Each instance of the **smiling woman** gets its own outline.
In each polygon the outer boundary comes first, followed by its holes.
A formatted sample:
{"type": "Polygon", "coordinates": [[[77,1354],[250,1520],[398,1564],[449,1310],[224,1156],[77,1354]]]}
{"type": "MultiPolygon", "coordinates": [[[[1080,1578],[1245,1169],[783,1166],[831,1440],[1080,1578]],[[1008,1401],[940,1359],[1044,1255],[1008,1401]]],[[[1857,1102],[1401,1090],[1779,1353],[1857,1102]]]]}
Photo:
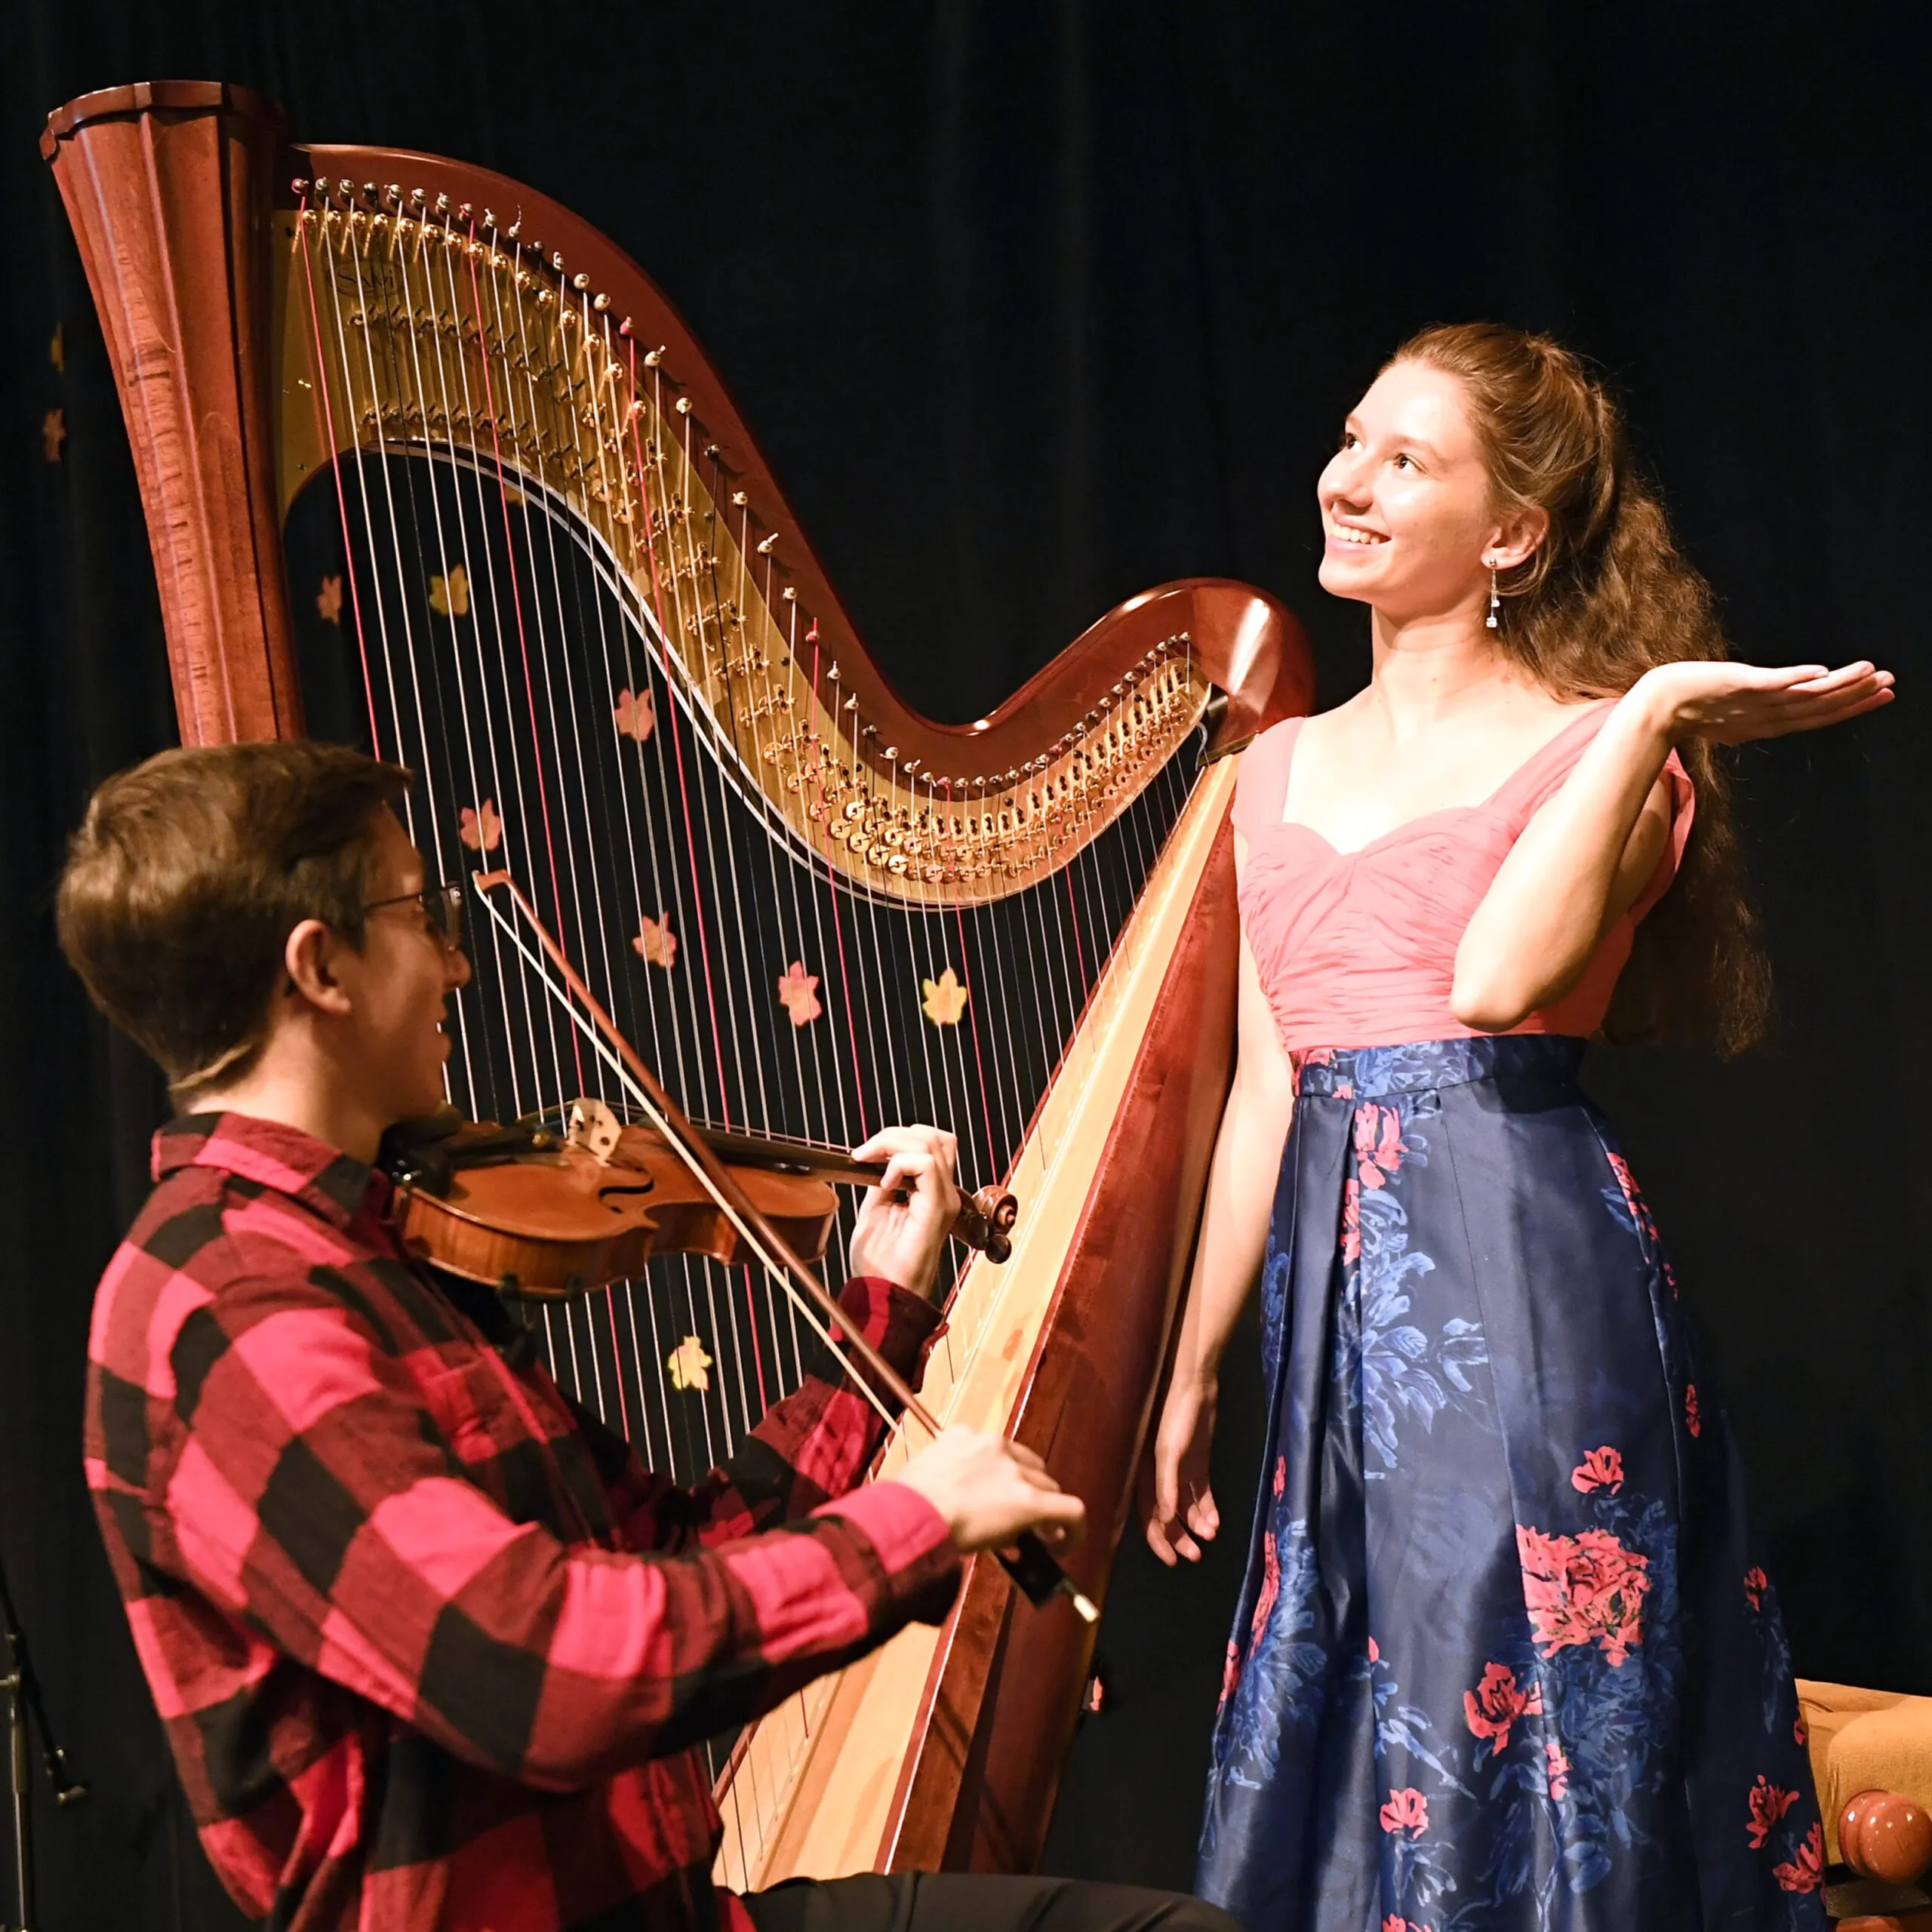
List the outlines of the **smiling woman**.
{"type": "Polygon", "coordinates": [[[1706,586],[1677,553],[1656,501],[1632,470],[1616,406],[1577,359],[1550,340],[1477,325],[1429,331],[1399,351],[1355,408],[1320,481],[1324,588],[1370,606],[1374,669],[1367,691],[1336,711],[1264,731],[1244,755],[1234,810],[1244,945],[1238,1057],[1157,1450],[1152,1549],[1192,1560],[1220,1525],[1206,1472],[1222,1355],[1251,1283],[1260,1278],[1271,1441],[1217,1723],[1198,1888],[1254,1927],[1541,1928],[1820,1928],[1819,1829],[1779,1613],[1745,1509],[1739,1463],[1650,1217],[1611,1130],[1575,1084],[1588,1038],[1707,1026],[1735,1048],[1758,1028],[1764,983],[1736,880],[1713,745],[1823,726],[1888,701],[1890,678],[1869,664],[1764,670],[1727,661],[1706,586]],[[1752,1794],[1767,1777],[1791,1801],[1746,1842],[1752,1794]]]}

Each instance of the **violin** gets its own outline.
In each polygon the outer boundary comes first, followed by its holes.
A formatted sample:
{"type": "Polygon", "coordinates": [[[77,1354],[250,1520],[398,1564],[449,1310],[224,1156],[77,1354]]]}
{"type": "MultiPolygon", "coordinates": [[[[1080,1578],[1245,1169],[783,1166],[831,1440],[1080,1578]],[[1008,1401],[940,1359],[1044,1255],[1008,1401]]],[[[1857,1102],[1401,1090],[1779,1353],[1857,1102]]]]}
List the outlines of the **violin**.
{"type": "MultiPolygon", "coordinates": [[[[504,889],[574,1004],[586,1016],[592,1036],[619,1066],[625,1086],[643,1109],[655,1134],[712,1204],[722,1226],[711,1231],[721,1243],[726,1228],[743,1244],[742,1253],[782,1283],[828,1341],[835,1331],[848,1368],[863,1367],[872,1385],[865,1391],[891,1423],[881,1390],[931,1438],[940,1435],[942,1426],[906,1380],[864,1336],[846,1326],[843,1310],[786,1232],[754,1198],[751,1185],[791,1181],[825,1189],[835,1169],[856,1164],[829,1150],[809,1150],[827,1161],[814,1177],[797,1171],[801,1151],[797,1143],[761,1143],[773,1158],[763,1167],[747,1162],[736,1171],[712,1145],[713,1134],[690,1123],[587,986],[509,873],[500,871],[474,874],[474,884],[487,907],[490,891],[504,889]]],[[[1012,1548],[996,1552],[999,1561],[1035,1605],[1063,1595],[1085,1623],[1097,1623],[1099,1609],[1075,1584],[1036,1531],[1023,1532],[1012,1548]]],[[[574,1125],[584,1157],[608,1171],[629,1131],[608,1109],[593,1113],[600,1103],[580,1101],[573,1110],[574,1125]]],[[[651,1223],[654,1210],[639,1204],[652,1191],[636,1183],[592,1180],[581,1186],[581,1195],[594,1207],[573,1225],[573,1232],[589,1233],[592,1241],[577,1252],[589,1259],[603,1226],[596,1217],[612,1213],[599,1192],[627,1184],[632,1192],[629,1205],[618,1211],[651,1223]]],[[[1009,1195],[977,1198],[971,1204],[1002,1235],[1013,1226],[1017,1210],[1009,1195]]],[[[413,1183],[402,1210],[406,1240],[411,1209],[426,1197],[413,1183]]],[[[470,1256],[472,1268],[502,1257],[500,1248],[470,1256]]],[[[830,1214],[826,1208],[817,1252],[829,1236],[830,1214]]],[[[748,1146],[743,1137],[734,1137],[725,1144],[742,1155],[748,1146]]],[[[632,1154],[648,1152],[648,1139],[630,1142],[632,1154]]],[[[659,1177],[647,1167],[622,1169],[627,1173],[650,1173],[654,1187],[659,1177]]],[[[862,1170],[866,1186],[883,1177],[862,1170]]],[[[532,1148],[530,1153],[549,1155],[562,1149],[532,1148]]],[[[693,1209],[694,1229],[701,1225],[702,1210],[693,1209]]],[[[425,1226],[435,1226],[439,1218],[431,1211],[425,1226]]]]}
{"type": "MultiPolygon", "coordinates": [[[[405,1251],[440,1270],[526,1299],[560,1299],[640,1274],[654,1253],[695,1253],[731,1266],[757,1260],[740,1229],[665,1136],[651,1126],[623,1121],[602,1101],[584,1097],[565,1109],[561,1134],[537,1117],[508,1126],[464,1119],[453,1109],[389,1131],[379,1160],[398,1190],[393,1217],[405,1251]]],[[[827,1248],[838,1212],[834,1186],[876,1186],[885,1168],[812,1143],[694,1128],[693,1131],[731,1173],[758,1212],[803,1258],[818,1261],[827,1248]]],[[[989,1188],[962,1198],[952,1234],[997,1263],[1008,1259],[1018,1208],[1012,1195],[989,1188]]]]}

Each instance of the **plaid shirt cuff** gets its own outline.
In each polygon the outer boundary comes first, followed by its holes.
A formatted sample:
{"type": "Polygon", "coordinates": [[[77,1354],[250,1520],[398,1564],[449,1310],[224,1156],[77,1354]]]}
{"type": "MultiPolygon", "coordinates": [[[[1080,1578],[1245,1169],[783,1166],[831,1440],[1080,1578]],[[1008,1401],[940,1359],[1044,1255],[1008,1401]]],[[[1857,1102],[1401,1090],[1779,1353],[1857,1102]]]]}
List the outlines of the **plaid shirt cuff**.
{"type": "Polygon", "coordinates": [[[950,1608],[960,1575],[961,1558],[942,1515],[921,1494],[903,1483],[888,1480],[868,1484],[813,1511],[813,1518],[838,1517],[863,1533],[883,1571],[886,1597],[874,1613],[875,1626],[897,1614],[931,1623],[941,1620],[950,1608]]]}
{"type": "MultiPolygon", "coordinates": [[[[924,1297],[879,1277],[858,1276],[848,1280],[840,1294],[840,1303],[855,1328],[915,1389],[919,1386],[930,1352],[947,1328],[942,1310],[924,1297]]],[[[843,1339],[843,1331],[835,1325],[830,1332],[835,1344],[843,1339]]]]}

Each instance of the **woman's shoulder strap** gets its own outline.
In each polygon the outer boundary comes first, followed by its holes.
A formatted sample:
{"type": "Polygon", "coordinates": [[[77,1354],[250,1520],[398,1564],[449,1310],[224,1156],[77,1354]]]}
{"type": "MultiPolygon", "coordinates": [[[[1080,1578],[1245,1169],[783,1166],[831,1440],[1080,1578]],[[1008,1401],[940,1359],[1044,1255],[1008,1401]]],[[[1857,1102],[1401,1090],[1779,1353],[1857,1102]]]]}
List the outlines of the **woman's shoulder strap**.
{"type": "Polygon", "coordinates": [[[1294,747],[1304,719],[1297,717],[1284,720],[1263,731],[1241,752],[1232,816],[1235,828],[1251,842],[1263,829],[1281,821],[1294,747]]]}

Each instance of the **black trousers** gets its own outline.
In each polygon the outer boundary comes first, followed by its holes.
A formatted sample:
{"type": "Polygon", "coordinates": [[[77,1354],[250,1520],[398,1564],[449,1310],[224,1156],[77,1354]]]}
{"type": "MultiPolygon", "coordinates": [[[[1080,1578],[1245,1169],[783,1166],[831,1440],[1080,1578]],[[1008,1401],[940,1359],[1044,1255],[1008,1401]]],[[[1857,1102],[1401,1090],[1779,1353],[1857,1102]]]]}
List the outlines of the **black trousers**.
{"type": "Polygon", "coordinates": [[[1146,1889],[1057,1878],[968,1874],[864,1875],[828,1881],[795,1880],[743,1898],[758,1932],[1240,1932],[1235,1921],[1220,1909],[1190,1897],[1146,1889]]]}

